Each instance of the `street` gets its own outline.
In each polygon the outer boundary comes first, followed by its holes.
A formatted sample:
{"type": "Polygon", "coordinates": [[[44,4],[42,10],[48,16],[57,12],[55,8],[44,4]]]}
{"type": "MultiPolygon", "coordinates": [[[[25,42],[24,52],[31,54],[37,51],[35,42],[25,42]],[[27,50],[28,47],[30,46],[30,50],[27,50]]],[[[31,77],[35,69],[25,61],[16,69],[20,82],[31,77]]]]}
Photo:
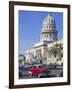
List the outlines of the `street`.
{"type": "MultiPolygon", "coordinates": [[[[34,72],[35,74],[32,75],[32,71],[33,72],[31,68],[29,67],[27,67],[23,68],[25,67],[21,68],[21,70],[19,70],[19,79],[24,79],[37,78],[45,78],[56,77],[60,77],[60,73],[63,72],[63,69],[61,68],[47,69],[46,70],[46,71],[41,71],[44,70],[44,68],[40,68],[42,69],[38,68],[41,70],[40,72],[36,74],[36,71],[34,72]]],[[[38,70],[37,69],[37,71],[38,71],[38,70]]],[[[62,74],[62,76],[63,76],[63,75],[62,74]]]]}

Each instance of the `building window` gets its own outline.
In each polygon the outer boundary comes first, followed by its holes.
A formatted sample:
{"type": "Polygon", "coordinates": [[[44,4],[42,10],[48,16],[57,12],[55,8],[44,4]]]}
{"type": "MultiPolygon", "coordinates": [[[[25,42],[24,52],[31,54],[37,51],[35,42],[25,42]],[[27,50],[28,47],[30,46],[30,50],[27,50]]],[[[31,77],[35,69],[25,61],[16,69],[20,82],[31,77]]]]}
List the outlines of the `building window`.
{"type": "Polygon", "coordinates": [[[48,26],[47,27],[48,29],[48,26]]]}
{"type": "Polygon", "coordinates": [[[51,25],[49,25],[49,28],[51,28],[51,25]]]}

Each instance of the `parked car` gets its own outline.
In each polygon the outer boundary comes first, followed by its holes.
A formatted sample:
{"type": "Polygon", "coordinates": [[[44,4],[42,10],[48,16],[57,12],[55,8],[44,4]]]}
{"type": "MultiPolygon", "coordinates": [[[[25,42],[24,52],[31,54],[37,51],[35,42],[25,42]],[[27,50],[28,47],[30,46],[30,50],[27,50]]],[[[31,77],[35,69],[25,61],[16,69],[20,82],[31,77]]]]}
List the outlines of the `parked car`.
{"type": "Polygon", "coordinates": [[[46,73],[50,73],[50,71],[47,67],[40,65],[41,66],[37,65],[35,66],[33,66],[31,72],[32,70],[32,76],[41,77],[45,75],[46,73]]]}
{"type": "Polygon", "coordinates": [[[19,66],[19,77],[30,76],[32,74],[31,69],[31,67],[27,66],[23,67],[25,66],[21,66],[20,68],[19,66]]]}

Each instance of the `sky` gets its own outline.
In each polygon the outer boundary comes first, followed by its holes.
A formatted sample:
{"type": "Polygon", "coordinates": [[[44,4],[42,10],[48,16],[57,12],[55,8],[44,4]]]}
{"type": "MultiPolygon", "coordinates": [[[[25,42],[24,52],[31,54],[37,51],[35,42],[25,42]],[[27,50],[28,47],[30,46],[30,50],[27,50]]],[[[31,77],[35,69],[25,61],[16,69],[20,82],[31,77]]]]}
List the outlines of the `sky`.
{"type": "MultiPolygon", "coordinates": [[[[33,48],[34,44],[40,41],[40,33],[42,25],[44,19],[48,14],[48,12],[40,11],[28,11],[20,10],[19,13],[19,17],[18,15],[19,21],[19,34],[18,32],[19,36],[19,40],[18,38],[19,42],[19,54],[23,54],[27,51],[26,50],[33,48]]],[[[55,19],[56,24],[56,28],[58,32],[58,40],[59,40],[63,38],[63,13],[55,12],[51,12],[51,14],[55,19]]]]}

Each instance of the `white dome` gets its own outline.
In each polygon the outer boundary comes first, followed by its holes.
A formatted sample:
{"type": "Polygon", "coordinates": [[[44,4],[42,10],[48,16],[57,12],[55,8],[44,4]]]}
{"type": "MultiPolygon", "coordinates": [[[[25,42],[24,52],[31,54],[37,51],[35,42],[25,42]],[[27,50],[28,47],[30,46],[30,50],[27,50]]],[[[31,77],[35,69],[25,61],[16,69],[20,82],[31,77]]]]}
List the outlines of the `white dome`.
{"type": "Polygon", "coordinates": [[[40,39],[41,41],[45,41],[52,42],[57,40],[57,33],[58,33],[56,29],[56,25],[54,17],[49,14],[48,15],[48,16],[44,18],[44,20],[42,26],[40,39]]]}
{"type": "Polygon", "coordinates": [[[48,15],[44,20],[42,26],[42,31],[45,31],[56,30],[56,25],[54,17],[49,14],[48,15]]]}
{"type": "Polygon", "coordinates": [[[43,25],[50,24],[54,24],[55,26],[55,21],[54,17],[50,16],[50,14],[48,14],[48,15],[44,20],[43,25]]]}

